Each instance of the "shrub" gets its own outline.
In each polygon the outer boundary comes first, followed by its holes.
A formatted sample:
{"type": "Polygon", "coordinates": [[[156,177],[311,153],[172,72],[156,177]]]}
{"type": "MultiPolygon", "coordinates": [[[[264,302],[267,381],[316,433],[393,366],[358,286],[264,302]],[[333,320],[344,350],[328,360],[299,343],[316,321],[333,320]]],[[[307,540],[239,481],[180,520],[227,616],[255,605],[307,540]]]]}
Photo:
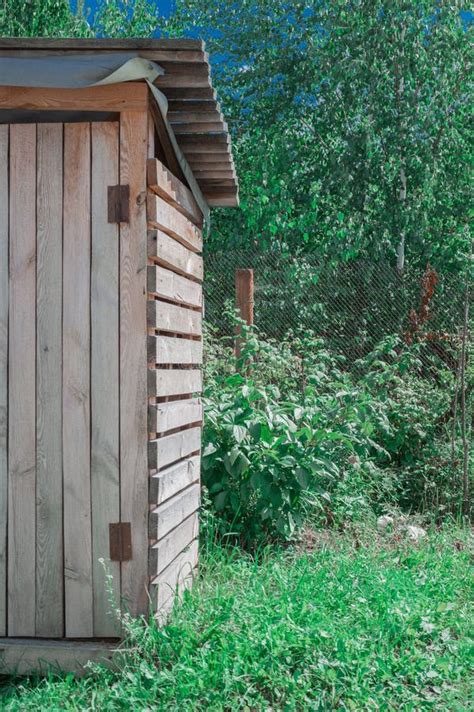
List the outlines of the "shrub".
{"type": "Polygon", "coordinates": [[[280,345],[261,340],[253,329],[246,329],[240,358],[235,360],[228,342],[210,338],[206,358],[205,418],[203,464],[203,480],[218,518],[221,534],[232,534],[247,542],[264,537],[291,537],[307,516],[318,522],[342,525],[346,519],[360,519],[399,505],[418,509],[439,500],[439,488],[445,486],[445,472],[436,477],[433,466],[446,444],[448,434],[445,415],[449,412],[453,388],[453,375],[439,370],[437,380],[425,377],[418,346],[407,346],[396,337],[387,338],[369,355],[348,367],[343,360],[330,354],[322,341],[311,335],[292,337],[280,345]]]}

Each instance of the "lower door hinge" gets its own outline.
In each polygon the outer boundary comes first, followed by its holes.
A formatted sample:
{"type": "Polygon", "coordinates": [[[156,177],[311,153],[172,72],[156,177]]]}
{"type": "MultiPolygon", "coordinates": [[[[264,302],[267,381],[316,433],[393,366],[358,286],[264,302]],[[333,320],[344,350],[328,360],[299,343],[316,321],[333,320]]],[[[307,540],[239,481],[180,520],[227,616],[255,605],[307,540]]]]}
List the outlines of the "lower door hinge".
{"type": "Polygon", "coordinates": [[[127,561],[132,559],[131,523],[127,522],[122,522],[120,523],[109,523],[109,530],[110,560],[113,561],[127,561]]]}

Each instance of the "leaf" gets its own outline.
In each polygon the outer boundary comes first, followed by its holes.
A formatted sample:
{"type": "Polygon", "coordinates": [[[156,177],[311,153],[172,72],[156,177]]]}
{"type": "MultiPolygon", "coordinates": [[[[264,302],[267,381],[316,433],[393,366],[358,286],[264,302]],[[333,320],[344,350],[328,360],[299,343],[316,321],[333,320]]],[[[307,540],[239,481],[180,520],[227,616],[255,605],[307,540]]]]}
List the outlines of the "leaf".
{"type": "Polygon", "coordinates": [[[308,471],[300,467],[298,467],[295,471],[295,475],[297,480],[299,484],[302,489],[307,489],[309,482],[309,475],[308,471]]]}
{"type": "Polygon", "coordinates": [[[234,425],[232,430],[234,438],[235,439],[237,443],[240,443],[244,440],[248,433],[247,429],[243,426],[239,425],[234,425]]]}
{"type": "Polygon", "coordinates": [[[214,506],[216,510],[217,511],[221,511],[224,509],[227,499],[228,495],[228,491],[223,491],[218,494],[214,499],[214,506]]]}

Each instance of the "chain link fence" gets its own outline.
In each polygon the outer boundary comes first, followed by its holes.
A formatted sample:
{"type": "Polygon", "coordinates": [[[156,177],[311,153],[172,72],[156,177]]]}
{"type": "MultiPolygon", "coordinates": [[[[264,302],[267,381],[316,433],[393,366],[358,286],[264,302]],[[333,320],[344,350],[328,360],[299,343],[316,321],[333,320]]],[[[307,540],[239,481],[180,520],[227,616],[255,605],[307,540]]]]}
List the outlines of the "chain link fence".
{"type": "Polygon", "coordinates": [[[421,270],[408,267],[401,276],[391,262],[360,259],[336,266],[319,260],[310,254],[296,255],[254,251],[215,252],[206,256],[205,293],[205,319],[222,335],[232,335],[233,327],[230,313],[235,303],[235,270],[254,269],[254,322],[260,333],[268,338],[280,340],[292,332],[310,331],[323,338],[332,350],[345,356],[349,363],[369,353],[377,343],[387,335],[398,334],[408,340],[421,336],[428,352],[435,352],[450,368],[454,368],[463,321],[466,292],[465,282],[460,275],[438,273],[431,269],[421,270]]]}

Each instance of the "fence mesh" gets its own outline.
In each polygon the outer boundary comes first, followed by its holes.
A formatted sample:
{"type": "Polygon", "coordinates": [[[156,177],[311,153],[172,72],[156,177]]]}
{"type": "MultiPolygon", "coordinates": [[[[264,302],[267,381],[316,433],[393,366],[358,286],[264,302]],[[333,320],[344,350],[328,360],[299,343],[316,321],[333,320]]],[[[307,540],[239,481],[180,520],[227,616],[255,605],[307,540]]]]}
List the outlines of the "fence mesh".
{"type": "Polygon", "coordinates": [[[324,338],[329,347],[351,360],[365,356],[381,339],[390,334],[398,334],[407,339],[416,332],[423,335],[427,350],[436,352],[452,367],[453,349],[462,329],[466,288],[465,281],[457,274],[441,274],[429,269],[406,268],[401,276],[391,262],[360,259],[335,266],[321,261],[310,254],[294,256],[276,252],[242,251],[213,252],[206,256],[205,295],[205,318],[221,335],[230,335],[233,331],[232,320],[226,307],[232,308],[235,302],[235,269],[254,269],[254,318],[256,326],[263,336],[279,340],[289,333],[309,330],[324,338]]]}

